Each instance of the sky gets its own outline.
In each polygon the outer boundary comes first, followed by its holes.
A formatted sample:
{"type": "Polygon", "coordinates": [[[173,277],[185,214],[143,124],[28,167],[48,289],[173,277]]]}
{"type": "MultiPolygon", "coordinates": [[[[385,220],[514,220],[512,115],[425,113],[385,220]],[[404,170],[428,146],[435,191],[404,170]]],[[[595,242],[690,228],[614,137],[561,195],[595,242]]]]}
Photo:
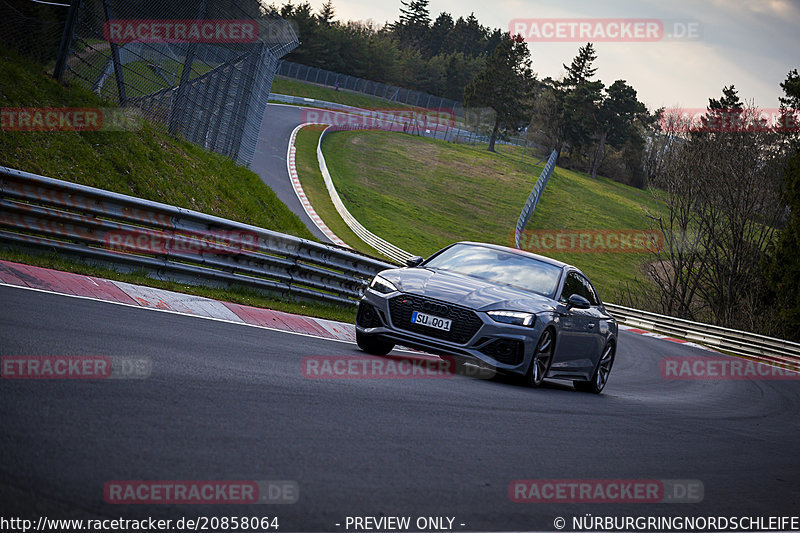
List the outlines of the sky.
{"type": "MultiPolygon", "coordinates": [[[[442,11],[450,13],[454,19],[474,13],[482,25],[507,31],[513,19],[656,19],[663,22],[666,34],[685,28],[697,29],[696,38],[663,40],[658,42],[595,42],[597,77],[608,86],[619,78],[625,80],[637,90],[639,99],[652,110],[660,107],[705,108],[710,97],[720,98],[723,86],[734,84],[741,99],[765,109],[777,108],[782,91],[779,86],[791,69],[800,69],[800,0],[473,0],[430,0],[429,6],[432,20],[442,11]]],[[[539,78],[558,78],[575,55],[582,42],[529,42],[534,69],[539,78]]],[[[371,20],[379,24],[395,21],[399,15],[400,0],[333,0],[337,20],[371,20]]],[[[325,0],[311,0],[313,9],[318,10],[325,0]]]]}

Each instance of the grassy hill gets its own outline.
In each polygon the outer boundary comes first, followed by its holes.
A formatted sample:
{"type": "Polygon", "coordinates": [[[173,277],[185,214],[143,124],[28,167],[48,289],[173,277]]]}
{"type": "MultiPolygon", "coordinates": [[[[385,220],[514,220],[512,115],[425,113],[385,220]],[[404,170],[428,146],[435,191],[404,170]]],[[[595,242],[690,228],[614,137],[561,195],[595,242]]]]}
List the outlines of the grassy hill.
{"type": "MultiPolygon", "coordinates": [[[[0,132],[0,165],[191,209],[310,239],[312,235],[302,223],[253,172],[221,156],[169,135],[163,125],[144,122],[141,130],[126,132],[100,131],[90,132],[0,132]]],[[[113,102],[102,100],[88,90],[75,86],[64,87],[45,75],[43,67],[3,52],[0,56],[0,108],[12,107],[114,107],[113,102]]]]}
{"type": "MultiPolygon", "coordinates": [[[[503,145],[495,155],[480,147],[452,144],[420,137],[384,132],[361,132],[331,133],[323,142],[323,152],[338,191],[351,213],[370,231],[412,253],[425,256],[457,240],[471,240],[513,245],[513,231],[521,209],[542,169],[529,155],[523,160],[520,148],[503,145]]],[[[602,177],[594,179],[585,174],[557,168],[552,177],[529,224],[528,229],[568,229],[595,230],[646,229],[645,209],[655,210],[657,204],[649,192],[626,186],[602,177]]],[[[624,283],[641,278],[641,265],[650,258],[647,254],[623,253],[560,253],[532,250],[574,264],[590,276],[607,299],[624,283]]],[[[301,177],[310,194],[319,194],[319,182],[306,177],[301,166],[301,177]]],[[[319,132],[308,132],[302,146],[314,146],[319,132]]],[[[298,162],[315,155],[305,148],[298,151],[298,162]]],[[[339,218],[322,213],[324,220],[339,218]]],[[[340,225],[340,220],[333,220],[332,227],[340,225]]]]}
{"type": "MultiPolygon", "coordinates": [[[[253,172],[221,156],[169,135],[162,125],[145,122],[139,130],[127,132],[0,132],[0,165],[199,211],[316,241],[305,226],[253,172]]],[[[278,300],[248,288],[234,287],[228,290],[191,286],[151,279],[142,274],[120,273],[110,269],[76,262],[56,255],[36,255],[20,250],[0,249],[0,258],[9,260],[125,281],[241,303],[348,321],[354,318],[354,310],[324,305],[278,300]]],[[[113,107],[114,103],[100,98],[81,87],[60,85],[46,75],[44,67],[18,57],[6,50],[0,50],[0,107],[113,107]]]]}

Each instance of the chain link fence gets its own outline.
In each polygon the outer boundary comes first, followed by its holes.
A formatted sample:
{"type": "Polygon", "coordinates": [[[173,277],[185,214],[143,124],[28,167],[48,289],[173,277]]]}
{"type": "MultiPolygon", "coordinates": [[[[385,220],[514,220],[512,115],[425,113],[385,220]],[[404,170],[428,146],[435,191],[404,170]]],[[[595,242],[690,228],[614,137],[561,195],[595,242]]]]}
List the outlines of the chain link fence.
{"type": "Polygon", "coordinates": [[[20,54],[45,64],[51,69],[55,61],[62,36],[65,22],[68,11],[68,1],[49,4],[41,3],[28,0],[0,0],[0,45],[9,50],[13,50],[20,54]]]}
{"type": "Polygon", "coordinates": [[[171,132],[207,149],[224,155],[247,167],[252,161],[274,76],[280,58],[298,46],[299,42],[291,26],[276,13],[257,0],[187,0],[180,2],[153,0],[64,0],[62,5],[46,5],[29,0],[0,0],[0,6],[12,13],[11,22],[3,21],[3,27],[19,24],[20,30],[11,30],[0,38],[14,49],[48,63],[55,60],[54,75],[59,79],[81,83],[103,98],[116,101],[122,107],[139,109],[144,117],[165,124],[171,132]]]}
{"type": "Polygon", "coordinates": [[[352,91],[394,102],[430,109],[450,109],[460,116],[462,107],[461,102],[421,92],[317,68],[287,61],[281,61],[278,72],[279,76],[330,87],[336,89],[352,91]]]}

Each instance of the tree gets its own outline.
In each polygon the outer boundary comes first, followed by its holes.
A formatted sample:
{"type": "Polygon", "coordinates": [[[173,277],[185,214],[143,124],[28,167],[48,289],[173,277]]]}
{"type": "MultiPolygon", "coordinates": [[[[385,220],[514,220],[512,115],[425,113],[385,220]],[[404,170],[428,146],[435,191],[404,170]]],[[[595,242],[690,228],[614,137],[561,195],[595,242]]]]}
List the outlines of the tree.
{"type": "Polygon", "coordinates": [[[723,96],[719,99],[710,98],[706,115],[701,118],[703,133],[707,133],[717,131],[728,131],[744,129],[744,105],[740,99],[734,85],[723,87],[723,96]]]}
{"type": "Polygon", "coordinates": [[[796,150],[800,150],[800,75],[795,68],[788,73],[785,81],[780,84],[785,96],[779,97],[780,107],[782,116],[779,127],[787,139],[789,144],[796,150]]]}
{"type": "Polygon", "coordinates": [[[283,18],[293,21],[296,33],[302,44],[288,55],[286,59],[313,66],[323,66],[326,60],[327,50],[321,37],[318,19],[313,13],[310,3],[306,1],[296,5],[289,2],[282,7],[280,13],[283,18]]]}
{"type": "Polygon", "coordinates": [[[392,26],[393,33],[402,46],[420,49],[428,31],[431,23],[429,8],[428,9],[429,0],[401,0],[401,4],[399,21],[392,26]]]}
{"type": "MultiPolygon", "coordinates": [[[[663,206],[650,215],[656,229],[664,236],[664,247],[654,251],[654,261],[648,264],[648,275],[660,289],[660,311],[670,315],[699,320],[709,320],[722,326],[751,330],[765,329],[771,325],[770,309],[762,304],[765,294],[764,274],[761,266],[768,243],[772,242],[783,212],[781,194],[781,175],[786,157],[776,149],[777,141],[775,132],[760,130],[743,131],[726,130],[715,133],[680,137],[669,131],[675,141],[665,151],[663,170],[652,179],[653,192],[663,206]]],[[[744,104],[740,109],[744,117],[758,116],[758,109],[744,104]]],[[[726,109],[736,102],[730,99],[715,110],[726,109]]]]}
{"type": "Polygon", "coordinates": [[[531,68],[531,58],[527,45],[520,35],[502,41],[488,59],[484,68],[467,86],[464,91],[464,107],[488,107],[494,110],[495,118],[490,138],[488,150],[494,151],[495,143],[501,128],[518,129],[528,118],[535,78],[531,68]]]}
{"type": "Polygon", "coordinates": [[[578,53],[569,66],[563,65],[566,70],[566,75],[557,87],[557,96],[563,106],[564,128],[564,137],[569,146],[570,158],[581,157],[585,148],[590,142],[597,127],[597,120],[595,115],[599,108],[602,101],[604,85],[599,81],[592,80],[597,70],[592,65],[597,56],[591,42],[579,48],[578,53]]]}
{"type": "Polygon", "coordinates": [[[323,5],[317,17],[319,23],[329,27],[334,21],[335,11],[333,5],[332,0],[327,0],[323,5]]]}
{"type": "Polygon", "coordinates": [[[498,29],[491,31],[481,25],[474,15],[454,21],[450,13],[441,13],[431,25],[427,0],[403,0],[399,20],[380,27],[371,22],[336,21],[333,0],[325,0],[318,13],[313,12],[307,0],[287,0],[279,7],[254,0],[221,0],[213,6],[242,2],[251,8],[261,6],[262,14],[277,13],[292,23],[302,44],[286,56],[287,60],[340,73],[420,91],[426,91],[436,96],[459,100],[463,97],[464,88],[484,67],[487,57],[503,39],[503,33],[498,29]]]}
{"type": "Polygon", "coordinates": [[[798,254],[800,247],[800,150],[792,155],[787,164],[783,175],[784,199],[790,214],[788,221],[766,260],[766,271],[769,284],[783,328],[784,335],[796,340],[800,340],[800,284],[800,262],[798,254]]]}
{"type": "MultiPolygon", "coordinates": [[[[793,152],[789,159],[783,174],[784,201],[788,211],[788,219],[775,244],[771,249],[765,262],[765,268],[771,295],[777,309],[783,328],[784,334],[795,340],[800,340],[800,270],[800,256],[797,252],[800,248],[800,145],[796,132],[783,132],[789,139],[789,143],[793,152]]],[[[800,107],[800,77],[795,69],[788,73],[786,80],[780,85],[786,95],[778,99],[784,114],[792,113],[797,121],[797,111],[800,107]]]]}
{"type": "Polygon", "coordinates": [[[592,43],[588,43],[580,48],[578,53],[569,67],[562,65],[567,71],[566,75],[562,83],[562,86],[569,89],[591,80],[594,76],[597,69],[591,66],[597,57],[592,43]]]}
{"type": "Polygon", "coordinates": [[[528,129],[528,137],[535,142],[546,146],[548,151],[555,150],[560,154],[565,140],[563,101],[557,87],[558,83],[548,77],[539,84],[534,100],[531,119],[528,129]]]}
{"type": "Polygon", "coordinates": [[[596,115],[603,100],[603,82],[585,80],[563,93],[562,99],[564,111],[565,131],[565,137],[570,149],[570,158],[581,158],[585,150],[590,143],[598,126],[596,115]]]}
{"type": "Polygon", "coordinates": [[[631,137],[634,122],[637,118],[646,114],[645,105],[638,101],[635,89],[623,80],[616,80],[611,86],[606,89],[606,94],[602,101],[596,114],[597,130],[599,137],[599,142],[591,169],[591,178],[596,178],[598,169],[606,142],[610,141],[611,146],[621,146],[626,144],[631,137]]]}
{"type": "Polygon", "coordinates": [[[425,51],[429,57],[435,56],[444,50],[445,41],[454,27],[454,22],[452,17],[449,13],[443,12],[436,18],[431,27],[425,40],[426,44],[425,51]]]}

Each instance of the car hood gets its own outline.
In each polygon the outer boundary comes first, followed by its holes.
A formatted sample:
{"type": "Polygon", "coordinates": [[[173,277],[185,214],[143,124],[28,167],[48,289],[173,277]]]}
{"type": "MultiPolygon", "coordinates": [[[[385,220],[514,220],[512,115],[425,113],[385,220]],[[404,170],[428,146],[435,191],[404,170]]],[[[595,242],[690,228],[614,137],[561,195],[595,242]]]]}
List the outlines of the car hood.
{"type": "Polygon", "coordinates": [[[430,270],[423,268],[403,268],[381,272],[380,276],[390,281],[401,291],[447,302],[483,311],[498,309],[537,312],[553,310],[556,303],[551,299],[531,292],[495,284],[475,278],[454,273],[430,270]]]}

